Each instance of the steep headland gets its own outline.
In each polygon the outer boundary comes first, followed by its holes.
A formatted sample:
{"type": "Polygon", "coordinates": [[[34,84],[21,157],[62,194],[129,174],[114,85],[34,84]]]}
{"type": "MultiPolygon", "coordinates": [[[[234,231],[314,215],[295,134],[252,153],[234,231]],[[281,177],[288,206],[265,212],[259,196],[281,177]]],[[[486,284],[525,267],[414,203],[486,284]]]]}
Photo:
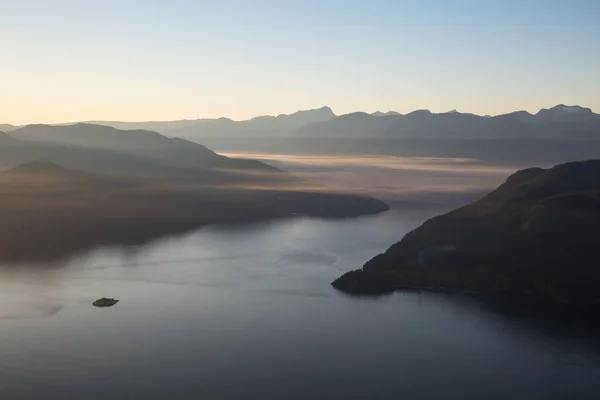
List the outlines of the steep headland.
{"type": "Polygon", "coordinates": [[[599,304],[600,264],[598,257],[600,246],[600,160],[561,164],[549,169],[534,168],[518,171],[507,179],[505,183],[478,201],[429,220],[408,234],[403,239],[369,261],[360,269],[346,273],[331,284],[339,290],[357,294],[379,294],[401,289],[417,289],[452,292],[464,292],[493,295],[523,294],[545,299],[581,304],[599,304]]]}

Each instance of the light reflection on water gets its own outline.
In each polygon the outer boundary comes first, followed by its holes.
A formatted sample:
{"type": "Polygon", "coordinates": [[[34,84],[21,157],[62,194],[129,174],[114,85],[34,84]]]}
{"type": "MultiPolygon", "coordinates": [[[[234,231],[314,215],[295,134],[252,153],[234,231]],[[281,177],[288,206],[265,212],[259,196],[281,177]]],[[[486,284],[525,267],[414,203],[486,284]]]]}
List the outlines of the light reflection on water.
{"type": "Polygon", "coordinates": [[[135,250],[99,249],[52,268],[7,268],[2,271],[0,290],[0,398],[43,398],[176,398],[341,398],[594,398],[600,387],[600,351],[588,332],[575,326],[562,330],[496,313],[462,298],[403,292],[375,299],[356,299],[337,293],[328,283],[338,275],[361,264],[434,213],[430,211],[393,213],[342,221],[299,219],[234,228],[206,228],[185,236],[169,238],[135,250]],[[90,302],[104,295],[122,300],[112,309],[95,309],[90,302]]]}

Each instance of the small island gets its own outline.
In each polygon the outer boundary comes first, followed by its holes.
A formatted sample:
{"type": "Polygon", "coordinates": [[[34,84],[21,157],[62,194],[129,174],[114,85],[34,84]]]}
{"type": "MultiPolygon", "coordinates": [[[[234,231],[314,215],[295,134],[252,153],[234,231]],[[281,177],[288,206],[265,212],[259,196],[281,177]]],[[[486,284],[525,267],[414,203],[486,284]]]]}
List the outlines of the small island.
{"type": "Polygon", "coordinates": [[[119,302],[119,300],[112,298],[100,298],[92,303],[94,306],[100,308],[111,307],[113,306],[119,302]]]}
{"type": "Polygon", "coordinates": [[[549,169],[533,168],[519,171],[509,177],[505,183],[478,201],[427,221],[421,226],[406,235],[403,239],[369,261],[361,269],[348,272],[331,283],[334,287],[347,293],[361,295],[377,295],[399,290],[421,290],[441,292],[456,292],[483,295],[525,295],[541,299],[580,305],[600,305],[600,163],[600,159],[562,164],[549,169]]]}

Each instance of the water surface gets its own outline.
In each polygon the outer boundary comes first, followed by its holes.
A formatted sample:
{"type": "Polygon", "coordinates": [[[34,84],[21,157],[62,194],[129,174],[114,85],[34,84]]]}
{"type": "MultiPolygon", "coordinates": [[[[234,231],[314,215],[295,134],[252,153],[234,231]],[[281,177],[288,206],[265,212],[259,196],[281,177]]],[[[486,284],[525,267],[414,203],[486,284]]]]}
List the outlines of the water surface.
{"type": "Polygon", "coordinates": [[[265,159],[311,180],[380,197],[393,204],[393,211],[374,216],[346,220],[330,221],[302,218],[229,228],[208,227],[184,236],[167,238],[134,249],[98,249],[61,263],[31,266],[3,266],[0,270],[0,399],[41,399],[155,399],[178,398],[236,399],[597,399],[600,392],[600,332],[595,328],[571,321],[486,307],[472,299],[417,293],[399,293],[375,299],[349,297],[335,291],[329,283],[344,272],[358,267],[428,218],[473,199],[501,183],[516,166],[485,166],[475,160],[458,159],[283,157],[279,155],[261,155],[265,159]],[[90,304],[99,297],[117,297],[121,302],[109,309],[96,309],[90,304]]]}
{"type": "Polygon", "coordinates": [[[595,399],[600,389],[600,351],[591,329],[569,322],[517,318],[482,307],[468,299],[419,293],[399,293],[376,299],[349,298],[331,288],[329,282],[349,269],[356,268],[437,211],[415,210],[340,221],[297,219],[242,227],[206,228],[185,236],[169,238],[135,249],[98,249],[61,264],[31,267],[5,266],[0,277],[0,398],[51,399],[140,398],[281,399],[348,398],[595,399]],[[104,295],[122,300],[111,309],[95,309],[90,302],[104,295]]]}

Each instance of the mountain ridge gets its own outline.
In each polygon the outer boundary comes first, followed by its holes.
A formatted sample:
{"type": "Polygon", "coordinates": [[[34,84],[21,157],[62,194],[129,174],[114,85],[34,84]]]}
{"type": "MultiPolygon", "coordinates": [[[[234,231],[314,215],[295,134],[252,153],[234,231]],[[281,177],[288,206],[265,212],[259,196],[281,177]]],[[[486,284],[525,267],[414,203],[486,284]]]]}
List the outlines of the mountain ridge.
{"type": "Polygon", "coordinates": [[[265,134],[275,131],[286,131],[293,130],[310,123],[327,120],[337,116],[330,107],[324,106],[319,108],[306,110],[300,110],[290,114],[280,114],[275,116],[267,115],[258,116],[244,120],[236,120],[226,117],[191,119],[168,121],[124,122],[118,121],[88,121],[88,123],[110,126],[120,129],[134,129],[139,128],[157,131],[172,136],[198,137],[214,135],[222,135],[229,136],[239,134],[244,131],[257,132],[265,134]]]}
{"type": "MultiPolygon", "coordinates": [[[[235,119],[227,117],[201,118],[190,118],[170,120],[153,120],[131,121],[103,120],[91,120],[46,124],[40,125],[72,125],[80,123],[112,126],[112,124],[134,124],[141,125],[145,124],[176,123],[192,123],[202,121],[214,121],[223,120],[231,122],[247,122],[258,119],[267,118],[271,119],[294,116],[309,113],[318,112],[322,111],[332,117],[336,117],[356,113],[354,112],[336,115],[329,106],[324,106],[312,109],[300,110],[287,114],[284,113],[276,115],[261,115],[245,119],[235,119]]],[[[482,115],[471,113],[458,111],[458,109],[453,109],[447,112],[433,112],[427,109],[416,109],[405,113],[401,113],[396,111],[386,111],[388,112],[376,111],[371,113],[363,112],[369,114],[375,116],[398,115],[407,115],[419,111],[426,111],[433,114],[447,114],[451,113],[468,114],[483,117],[495,117],[519,113],[526,113],[530,115],[535,115],[541,112],[559,108],[574,109],[578,109],[585,112],[600,115],[590,108],[577,105],[566,105],[562,103],[548,108],[542,108],[534,113],[524,110],[518,110],[492,115],[488,114],[482,115]]],[[[34,123],[19,125],[15,125],[4,123],[0,123],[0,131],[5,131],[22,127],[28,125],[38,125],[34,123]]]]}
{"type": "Polygon", "coordinates": [[[295,132],[294,137],[340,137],[360,139],[384,138],[389,139],[429,138],[490,139],[537,139],[600,139],[600,115],[593,113],[591,109],[578,106],[558,105],[548,109],[543,109],[533,115],[525,111],[517,111],[490,117],[454,111],[439,113],[434,113],[429,110],[418,110],[402,115],[376,115],[357,112],[339,116],[329,120],[306,125],[295,132]]]}

